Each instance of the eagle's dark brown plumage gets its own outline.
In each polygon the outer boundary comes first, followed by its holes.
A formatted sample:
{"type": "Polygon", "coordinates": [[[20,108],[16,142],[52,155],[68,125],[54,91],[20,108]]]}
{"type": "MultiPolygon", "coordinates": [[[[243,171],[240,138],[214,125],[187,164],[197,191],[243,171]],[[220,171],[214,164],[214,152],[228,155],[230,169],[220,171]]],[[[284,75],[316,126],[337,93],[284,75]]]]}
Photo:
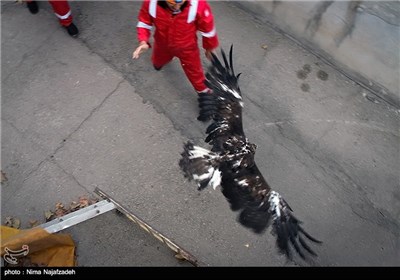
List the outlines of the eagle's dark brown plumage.
{"type": "Polygon", "coordinates": [[[200,114],[197,120],[204,121],[213,120],[206,130],[207,136],[205,141],[212,146],[211,150],[195,146],[190,142],[186,143],[179,164],[186,177],[197,182],[199,191],[208,186],[216,187],[221,186],[222,192],[229,202],[232,210],[240,212],[238,219],[241,224],[257,233],[261,233],[272,223],[273,230],[277,237],[277,246],[288,258],[292,257],[291,247],[304,259],[306,258],[305,250],[312,255],[316,256],[315,252],[306,243],[305,238],[317,243],[322,243],[312,237],[302,228],[298,219],[293,216],[291,208],[278,192],[273,191],[257,167],[254,158],[256,145],[250,143],[244,133],[242,123],[242,95],[238,83],[239,75],[235,75],[233,68],[231,46],[229,60],[222,49],[223,65],[216,55],[212,54],[212,63],[206,75],[206,85],[212,90],[212,94],[200,94],[199,99],[200,114]]]}

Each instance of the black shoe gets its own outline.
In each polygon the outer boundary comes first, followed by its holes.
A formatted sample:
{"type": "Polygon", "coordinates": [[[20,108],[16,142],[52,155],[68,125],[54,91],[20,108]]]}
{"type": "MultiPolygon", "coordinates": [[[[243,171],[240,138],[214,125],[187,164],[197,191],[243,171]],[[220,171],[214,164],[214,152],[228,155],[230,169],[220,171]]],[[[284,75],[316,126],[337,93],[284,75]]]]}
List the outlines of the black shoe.
{"type": "Polygon", "coordinates": [[[154,69],[158,71],[160,71],[162,69],[162,65],[161,67],[156,67],[158,66],[153,65],[154,69]]]}
{"type": "Polygon", "coordinates": [[[39,9],[36,1],[30,1],[32,2],[27,2],[27,6],[30,12],[30,13],[34,14],[38,13],[39,9]]]}
{"type": "Polygon", "coordinates": [[[71,25],[64,27],[66,28],[69,35],[73,37],[76,37],[78,35],[79,31],[77,27],[76,27],[74,23],[69,24],[71,25]]]}

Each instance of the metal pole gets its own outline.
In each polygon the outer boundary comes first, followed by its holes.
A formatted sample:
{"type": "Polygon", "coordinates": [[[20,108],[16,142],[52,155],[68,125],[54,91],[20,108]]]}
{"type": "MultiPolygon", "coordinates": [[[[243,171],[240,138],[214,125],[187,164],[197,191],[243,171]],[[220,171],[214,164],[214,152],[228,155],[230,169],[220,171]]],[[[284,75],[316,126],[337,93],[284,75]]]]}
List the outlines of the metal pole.
{"type": "Polygon", "coordinates": [[[116,201],[103,191],[96,187],[97,188],[93,191],[104,199],[106,199],[114,204],[118,210],[122,213],[129,219],[137,224],[143,229],[149,233],[157,239],[168,246],[172,250],[176,253],[175,256],[178,259],[184,259],[190,263],[194,266],[199,266],[198,261],[195,257],[172,241],[167,237],[149,225],[136,215],[131,212],[123,206],[118,202],[116,201]]]}

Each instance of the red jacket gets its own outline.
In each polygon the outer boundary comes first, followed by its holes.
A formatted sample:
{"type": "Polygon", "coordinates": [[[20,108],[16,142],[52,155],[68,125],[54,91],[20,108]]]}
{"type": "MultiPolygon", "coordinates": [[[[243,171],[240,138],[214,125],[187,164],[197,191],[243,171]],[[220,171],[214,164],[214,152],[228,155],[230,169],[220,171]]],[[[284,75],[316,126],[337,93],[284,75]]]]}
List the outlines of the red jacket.
{"type": "Polygon", "coordinates": [[[163,4],[156,0],[144,0],[139,13],[137,28],[138,40],[149,42],[152,27],[155,26],[154,40],[156,44],[169,48],[175,51],[198,48],[197,41],[197,31],[201,32],[203,48],[207,50],[212,50],[218,47],[219,42],[217,36],[212,13],[209,4],[203,0],[187,0],[183,5],[179,14],[173,15],[170,10],[164,8],[166,3],[163,4]]]}

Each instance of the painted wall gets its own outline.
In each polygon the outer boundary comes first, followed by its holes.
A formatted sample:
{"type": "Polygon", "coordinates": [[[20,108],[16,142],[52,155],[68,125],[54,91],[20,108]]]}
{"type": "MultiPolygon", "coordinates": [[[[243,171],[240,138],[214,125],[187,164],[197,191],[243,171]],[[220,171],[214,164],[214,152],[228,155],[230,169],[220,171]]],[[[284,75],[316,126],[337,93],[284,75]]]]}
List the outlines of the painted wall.
{"type": "Polygon", "coordinates": [[[298,1],[240,1],[235,3],[239,7],[252,13],[260,20],[272,25],[291,36],[305,46],[332,63],[335,67],[361,84],[370,89],[378,96],[400,108],[400,84],[399,80],[400,74],[400,1],[312,1],[308,2],[298,1]]]}

